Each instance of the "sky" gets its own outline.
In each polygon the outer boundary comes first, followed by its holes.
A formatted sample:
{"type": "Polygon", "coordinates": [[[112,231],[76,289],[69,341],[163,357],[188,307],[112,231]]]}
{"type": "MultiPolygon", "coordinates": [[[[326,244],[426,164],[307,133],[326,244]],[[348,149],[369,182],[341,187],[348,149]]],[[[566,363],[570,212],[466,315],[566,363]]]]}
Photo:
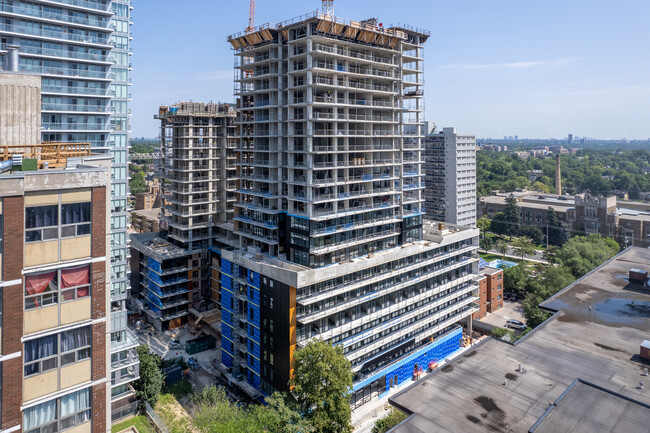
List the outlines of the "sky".
{"type": "MultiPolygon", "coordinates": [[[[401,23],[429,30],[431,35],[424,48],[426,119],[439,127],[454,126],[462,133],[474,134],[478,137],[563,138],[569,134],[604,139],[647,139],[650,135],[650,0],[401,0],[334,0],[334,14],[345,19],[360,20],[375,17],[386,26],[401,23]]],[[[234,56],[226,37],[244,29],[248,22],[248,0],[134,0],[133,35],[132,137],[154,137],[159,134],[157,121],[152,118],[160,106],[181,101],[233,101],[234,56]]],[[[277,23],[321,8],[321,0],[256,0],[255,24],[277,23]]]]}

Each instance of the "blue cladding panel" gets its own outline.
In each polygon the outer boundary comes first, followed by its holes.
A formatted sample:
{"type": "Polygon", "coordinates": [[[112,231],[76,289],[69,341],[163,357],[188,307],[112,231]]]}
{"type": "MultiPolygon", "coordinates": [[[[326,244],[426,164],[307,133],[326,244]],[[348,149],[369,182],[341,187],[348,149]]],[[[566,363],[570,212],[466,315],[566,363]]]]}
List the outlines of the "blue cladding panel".
{"type": "Polygon", "coordinates": [[[228,368],[230,368],[232,365],[232,356],[224,351],[222,349],[222,363],[228,368]]]}
{"type": "Polygon", "coordinates": [[[222,322],[228,325],[232,325],[233,321],[232,318],[232,313],[229,311],[223,308],[222,309],[222,322]]]}
{"type": "Polygon", "coordinates": [[[226,338],[222,338],[222,348],[229,353],[233,353],[233,344],[230,340],[226,338]]]}
{"type": "Polygon", "coordinates": [[[232,340],[233,338],[233,331],[232,327],[222,321],[221,328],[223,338],[224,337],[232,340]]]}
{"type": "Polygon", "coordinates": [[[221,272],[230,275],[232,275],[231,270],[231,262],[227,260],[223,259],[221,261],[221,272]]]}
{"type": "Polygon", "coordinates": [[[260,290],[256,288],[249,285],[248,288],[248,300],[258,306],[260,305],[260,290]]]}
{"type": "Polygon", "coordinates": [[[221,284],[222,288],[232,291],[232,279],[229,277],[225,275],[222,275],[221,278],[221,284]]]}
{"type": "Polygon", "coordinates": [[[441,361],[459,349],[462,336],[462,329],[460,327],[439,338],[428,345],[414,352],[396,364],[380,370],[372,376],[357,384],[352,388],[356,391],[368,385],[382,376],[386,375],[385,391],[390,390],[390,380],[396,376],[398,379],[398,386],[412,380],[414,368],[416,362],[422,369],[426,370],[430,361],[437,360],[441,361]]]}
{"type": "Polygon", "coordinates": [[[260,358],[260,345],[252,340],[248,339],[248,349],[251,354],[258,359],[260,358]]]}
{"type": "Polygon", "coordinates": [[[251,385],[257,389],[259,390],[261,387],[261,380],[260,376],[256,374],[252,374],[252,380],[253,378],[251,385]]]}
{"type": "Polygon", "coordinates": [[[154,269],[150,268],[149,268],[148,272],[148,276],[149,280],[158,283],[158,285],[162,285],[162,276],[157,273],[156,273],[154,269]]]}
{"type": "Polygon", "coordinates": [[[232,292],[229,291],[225,289],[221,289],[221,301],[222,309],[226,309],[230,311],[232,311],[234,305],[232,292]]]}
{"type": "Polygon", "coordinates": [[[260,332],[259,328],[257,328],[250,324],[248,324],[248,337],[259,344],[260,340],[260,332]]]}
{"type": "Polygon", "coordinates": [[[157,262],[157,261],[150,257],[148,257],[148,264],[147,264],[149,269],[153,270],[158,273],[161,273],[161,263],[157,262]]]}
{"type": "Polygon", "coordinates": [[[257,288],[261,287],[260,286],[260,274],[256,272],[249,270],[248,281],[249,284],[257,288]]]}

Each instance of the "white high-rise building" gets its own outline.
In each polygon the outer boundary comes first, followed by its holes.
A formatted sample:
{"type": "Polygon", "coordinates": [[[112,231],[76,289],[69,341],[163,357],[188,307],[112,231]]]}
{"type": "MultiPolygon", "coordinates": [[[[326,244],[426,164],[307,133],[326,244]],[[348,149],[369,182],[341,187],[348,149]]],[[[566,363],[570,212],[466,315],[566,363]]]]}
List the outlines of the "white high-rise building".
{"type": "Polygon", "coordinates": [[[475,136],[466,134],[458,134],[455,128],[445,127],[441,132],[430,134],[425,137],[424,142],[425,201],[424,206],[428,218],[438,221],[465,226],[476,226],[476,145],[475,136]]]}

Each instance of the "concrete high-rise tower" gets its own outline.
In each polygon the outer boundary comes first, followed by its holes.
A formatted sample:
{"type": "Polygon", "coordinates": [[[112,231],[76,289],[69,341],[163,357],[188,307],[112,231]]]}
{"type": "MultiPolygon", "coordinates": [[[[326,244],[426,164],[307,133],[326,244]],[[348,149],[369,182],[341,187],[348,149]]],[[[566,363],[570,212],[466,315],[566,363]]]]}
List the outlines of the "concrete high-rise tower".
{"type": "Polygon", "coordinates": [[[410,380],[416,363],[423,364],[457,350],[462,332],[457,322],[469,319],[474,310],[477,229],[423,221],[422,139],[423,135],[423,47],[430,33],[407,26],[386,28],[375,19],[358,22],[317,13],[229,37],[236,56],[235,94],[239,96],[238,121],[241,129],[238,150],[238,182],[234,232],[239,236],[238,248],[212,247],[213,282],[220,292],[222,327],[222,369],[225,375],[245,376],[243,388],[253,395],[287,388],[295,350],[317,337],[341,346],[355,373],[353,406],[358,406],[410,380]]]}
{"type": "Polygon", "coordinates": [[[427,217],[439,221],[466,226],[476,226],[476,141],[474,135],[458,134],[455,128],[444,128],[440,133],[427,135],[424,140],[424,168],[425,178],[424,205],[427,217]]]}

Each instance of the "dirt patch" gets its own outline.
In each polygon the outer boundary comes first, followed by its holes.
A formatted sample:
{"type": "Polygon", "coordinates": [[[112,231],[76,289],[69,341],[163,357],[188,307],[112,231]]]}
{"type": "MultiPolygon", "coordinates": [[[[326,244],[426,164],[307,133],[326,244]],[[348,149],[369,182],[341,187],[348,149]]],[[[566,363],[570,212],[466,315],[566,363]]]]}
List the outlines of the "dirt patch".
{"type": "Polygon", "coordinates": [[[480,423],[480,419],[471,415],[466,415],[466,418],[471,422],[475,424],[479,424],[480,423]]]}
{"type": "Polygon", "coordinates": [[[512,373],[506,373],[505,376],[506,379],[515,381],[516,379],[517,381],[518,376],[512,373]]]}
{"type": "Polygon", "coordinates": [[[477,350],[474,350],[464,355],[465,358],[468,358],[473,356],[477,354],[477,350]]]}
{"type": "Polygon", "coordinates": [[[445,373],[449,373],[453,371],[454,369],[455,368],[451,365],[449,364],[445,364],[441,369],[442,372],[445,373]]]}
{"type": "Polygon", "coordinates": [[[496,403],[492,398],[485,396],[479,396],[473,400],[478,404],[485,410],[489,413],[504,414],[504,412],[496,403]]]}
{"type": "Polygon", "coordinates": [[[621,352],[625,352],[624,351],[619,349],[613,348],[613,347],[598,343],[594,343],[596,346],[609,351],[621,352]]]}

